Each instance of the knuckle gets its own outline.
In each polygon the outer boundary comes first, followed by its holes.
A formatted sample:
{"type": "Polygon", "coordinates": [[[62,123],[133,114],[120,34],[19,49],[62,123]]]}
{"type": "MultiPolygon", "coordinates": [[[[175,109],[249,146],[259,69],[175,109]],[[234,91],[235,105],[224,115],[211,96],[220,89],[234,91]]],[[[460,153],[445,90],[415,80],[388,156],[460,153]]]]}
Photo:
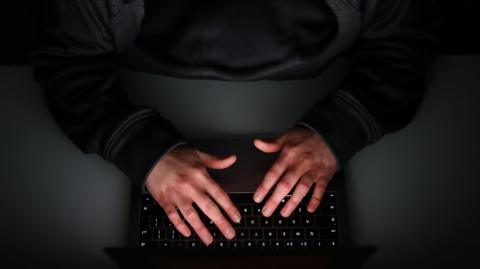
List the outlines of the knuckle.
{"type": "Polygon", "coordinates": [[[197,179],[199,178],[203,178],[207,177],[208,173],[207,172],[204,168],[199,168],[201,169],[196,169],[192,170],[191,175],[192,173],[192,177],[197,179]]]}
{"type": "Polygon", "coordinates": [[[273,165],[269,171],[269,175],[273,177],[278,176],[280,173],[278,165],[274,165],[274,167],[273,165]]]}
{"type": "Polygon", "coordinates": [[[220,190],[213,191],[215,192],[213,193],[214,197],[218,199],[218,200],[223,202],[224,203],[228,203],[230,202],[230,198],[229,197],[224,191],[220,189],[220,190]]]}
{"type": "Polygon", "coordinates": [[[312,153],[310,152],[305,152],[303,153],[302,154],[301,161],[307,164],[313,164],[314,162],[314,157],[312,153]]]}
{"type": "Polygon", "coordinates": [[[268,204],[268,206],[274,209],[278,206],[283,198],[284,197],[272,197],[268,204]]]}
{"type": "Polygon", "coordinates": [[[172,223],[172,224],[177,225],[178,225],[179,221],[180,221],[177,214],[175,214],[177,213],[172,211],[168,213],[167,212],[167,216],[172,223]]]}
{"type": "Polygon", "coordinates": [[[237,210],[236,209],[233,205],[227,205],[229,206],[225,206],[224,209],[226,212],[231,213],[231,214],[236,213],[237,210]]]}
{"type": "Polygon", "coordinates": [[[186,219],[190,221],[194,220],[195,218],[196,213],[194,209],[192,208],[187,209],[184,213],[183,212],[185,219],[186,219]]]}
{"type": "Polygon", "coordinates": [[[290,206],[293,208],[294,208],[302,201],[303,197],[293,196],[289,199],[290,206]]]}
{"type": "Polygon", "coordinates": [[[316,183],[316,188],[321,191],[324,192],[327,187],[327,183],[323,181],[320,181],[316,183]]]}
{"type": "Polygon", "coordinates": [[[287,191],[291,189],[293,186],[293,184],[288,180],[283,180],[279,182],[277,187],[283,191],[287,191]]]}
{"type": "Polygon", "coordinates": [[[228,228],[229,224],[225,219],[225,218],[221,217],[223,218],[220,218],[215,221],[214,222],[220,230],[224,230],[228,228]]]}
{"type": "Polygon", "coordinates": [[[293,158],[293,157],[295,154],[295,152],[294,152],[292,147],[288,146],[285,146],[283,155],[285,156],[285,159],[289,159],[293,158]]]}
{"type": "Polygon", "coordinates": [[[303,189],[309,189],[310,187],[310,183],[305,180],[303,180],[298,183],[298,187],[302,188],[303,189]]]}
{"type": "Polygon", "coordinates": [[[176,185],[178,187],[182,190],[190,185],[190,181],[188,176],[184,175],[180,175],[177,180],[176,185]]]}
{"type": "Polygon", "coordinates": [[[217,213],[218,208],[215,204],[211,202],[207,202],[204,209],[206,213],[208,213],[212,214],[217,213]]]}

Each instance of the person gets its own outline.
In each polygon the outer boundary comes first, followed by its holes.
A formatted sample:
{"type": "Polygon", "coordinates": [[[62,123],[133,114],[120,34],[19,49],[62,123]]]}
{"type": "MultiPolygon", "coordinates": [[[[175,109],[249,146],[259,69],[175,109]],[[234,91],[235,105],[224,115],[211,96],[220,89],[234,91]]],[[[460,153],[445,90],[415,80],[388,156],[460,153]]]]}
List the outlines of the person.
{"type": "Polygon", "coordinates": [[[348,72],[342,83],[308,111],[292,128],[273,140],[258,138],[252,141],[258,150],[268,153],[279,152],[279,156],[257,188],[253,198],[256,203],[265,202],[262,212],[268,218],[287,194],[294,192],[280,211],[287,218],[313,187],[313,193],[306,208],[311,212],[315,211],[331,178],[357,152],[366,146],[376,142],[387,133],[395,132],[411,121],[422,99],[426,71],[435,54],[437,43],[433,30],[435,20],[434,3],[430,1],[402,0],[368,0],[230,1],[90,0],[39,0],[35,50],[31,57],[36,81],[42,85],[50,111],[58,125],[83,152],[98,154],[118,167],[140,187],[144,187],[151,193],[178,231],[188,237],[194,231],[207,246],[214,241],[192,204],[212,220],[227,239],[233,239],[236,233],[230,221],[240,222],[240,213],[225,191],[208,174],[207,169],[226,169],[236,161],[235,155],[225,157],[213,156],[192,146],[175,125],[152,108],[131,104],[112,67],[115,57],[132,48],[140,50],[150,57],[151,64],[140,67],[149,72],[176,77],[240,81],[301,79],[316,76],[337,57],[346,56],[349,60],[348,72]]]}

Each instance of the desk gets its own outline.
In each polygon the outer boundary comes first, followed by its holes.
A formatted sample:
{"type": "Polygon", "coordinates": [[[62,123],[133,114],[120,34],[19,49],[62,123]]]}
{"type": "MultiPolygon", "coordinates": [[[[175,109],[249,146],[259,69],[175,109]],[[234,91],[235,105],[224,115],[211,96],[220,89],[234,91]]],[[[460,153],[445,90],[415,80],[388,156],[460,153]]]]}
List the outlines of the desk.
{"type": "MultiPolygon", "coordinates": [[[[417,116],[409,126],[358,153],[346,169],[350,222],[354,243],[361,245],[377,245],[379,249],[363,268],[457,268],[479,262],[475,256],[480,249],[480,168],[480,56],[453,56],[439,58],[430,71],[427,96],[417,116]]],[[[82,154],[56,126],[47,109],[42,92],[31,77],[31,66],[7,67],[0,67],[0,175],[0,237],[1,253],[0,268],[5,262],[20,267],[95,268],[116,268],[102,252],[103,246],[125,245],[128,220],[130,181],[117,169],[97,156],[82,154]]]]}

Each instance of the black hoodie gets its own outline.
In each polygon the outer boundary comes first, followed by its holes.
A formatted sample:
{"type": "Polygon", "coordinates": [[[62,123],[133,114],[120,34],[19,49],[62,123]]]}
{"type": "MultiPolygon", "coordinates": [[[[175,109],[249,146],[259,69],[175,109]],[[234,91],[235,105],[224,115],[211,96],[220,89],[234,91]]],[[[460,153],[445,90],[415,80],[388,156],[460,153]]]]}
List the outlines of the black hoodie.
{"type": "Polygon", "coordinates": [[[121,169],[139,185],[143,185],[148,172],[166,151],[187,141],[174,125],[151,108],[135,106],[129,100],[112,69],[112,62],[115,57],[131,49],[138,50],[148,56],[148,63],[142,62],[132,68],[175,77],[246,81],[267,79],[278,80],[309,78],[317,75],[338,56],[346,56],[349,60],[348,74],[340,86],[308,111],[298,122],[313,129],[323,136],[342,166],[360,149],[379,140],[386,133],[396,131],[411,121],[423,97],[425,73],[437,50],[437,39],[433,32],[437,17],[435,3],[431,0],[261,0],[257,1],[185,0],[167,1],[157,0],[46,0],[40,2],[37,36],[37,48],[32,56],[35,78],[43,86],[50,109],[57,123],[73,142],[84,152],[95,152],[121,169]]]}

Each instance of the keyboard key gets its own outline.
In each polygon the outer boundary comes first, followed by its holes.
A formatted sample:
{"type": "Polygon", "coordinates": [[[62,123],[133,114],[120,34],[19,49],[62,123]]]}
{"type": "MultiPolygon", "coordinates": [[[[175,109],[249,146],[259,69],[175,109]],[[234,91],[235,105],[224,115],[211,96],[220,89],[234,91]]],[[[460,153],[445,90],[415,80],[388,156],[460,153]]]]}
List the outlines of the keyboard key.
{"type": "Polygon", "coordinates": [[[320,231],[320,238],[325,239],[334,239],[338,238],[338,234],[337,229],[333,228],[321,228],[320,231]]]}
{"type": "Polygon", "coordinates": [[[270,248],[270,241],[260,240],[262,241],[258,241],[257,243],[257,247],[261,249],[265,249],[270,248]]]}
{"type": "Polygon", "coordinates": [[[284,247],[287,248],[294,248],[298,245],[296,241],[290,240],[284,242],[284,247]]]}
{"type": "Polygon", "coordinates": [[[240,249],[242,247],[242,243],[241,241],[233,240],[234,241],[229,241],[229,248],[234,249],[240,249]]]}
{"type": "Polygon", "coordinates": [[[299,217],[294,216],[292,217],[291,217],[287,219],[288,227],[299,227],[300,225],[300,221],[299,217]]]}
{"type": "Polygon", "coordinates": [[[254,204],[252,207],[252,214],[258,216],[262,216],[262,205],[260,204],[254,204]]]}
{"type": "Polygon", "coordinates": [[[263,227],[272,227],[273,223],[273,219],[269,217],[261,217],[260,220],[260,226],[263,227]]]}
{"type": "Polygon", "coordinates": [[[313,247],[318,248],[322,248],[326,246],[326,244],[324,240],[314,240],[313,243],[313,247]]]}
{"type": "Polygon", "coordinates": [[[308,240],[303,240],[298,242],[299,247],[304,248],[311,248],[313,246],[313,242],[308,240]]]}
{"type": "Polygon", "coordinates": [[[250,232],[250,239],[254,240],[263,239],[263,234],[261,229],[251,229],[250,232]]]}
{"type": "Polygon", "coordinates": [[[153,228],[158,228],[163,227],[164,223],[164,219],[162,217],[158,216],[151,216],[150,219],[150,227],[153,228]]]}
{"type": "Polygon", "coordinates": [[[294,210],[294,213],[299,216],[303,215],[307,213],[306,206],[306,204],[302,203],[300,203],[298,207],[294,210]]]}
{"type": "Polygon", "coordinates": [[[219,230],[215,228],[211,229],[208,229],[215,240],[216,239],[224,239],[223,236],[219,230]]]}
{"type": "Polygon", "coordinates": [[[291,238],[290,235],[291,237],[290,230],[288,229],[279,229],[278,232],[278,238],[281,239],[291,239],[291,238]]]}
{"type": "Polygon", "coordinates": [[[240,214],[244,216],[248,216],[252,214],[252,206],[250,205],[244,204],[242,204],[238,206],[238,208],[240,212],[240,214]]]}
{"type": "Polygon", "coordinates": [[[165,234],[165,239],[168,240],[176,240],[178,238],[177,235],[177,231],[175,229],[169,228],[170,229],[166,229],[165,234]]]}
{"type": "Polygon", "coordinates": [[[305,227],[312,227],[314,224],[314,217],[312,216],[305,216],[301,217],[301,225],[305,227]]]}
{"type": "Polygon", "coordinates": [[[236,232],[236,237],[239,239],[248,239],[248,233],[246,229],[238,229],[236,232]]]}
{"type": "Polygon", "coordinates": [[[157,247],[157,243],[154,241],[140,241],[139,244],[140,247],[143,248],[155,248],[157,247]]]}
{"type": "Polygon", "coordinates": [[[155,201],[152,196],[148,194],[144,194],[143,196],[142,194],[142,205],[154,205],[155,203],[155,201]]]}
{"type": "Polygon", "coordinates": [[[244,248],[247,249],[255,249],[257,246],[256,241],[254,241],[248,240],[250,241],[245,241],[243,245],[244,248]]]}
{"type": "Polygon", "coordinates": [[[321,214],[324,215],[336,215],[336,206],[333,204],[321,204],[321,214]]]}
{"type": "Polygon", "coordinates": [[[197,249],[202,247],[202,243],[200,241],[196,240],[192,241],[189,241],[186,243],[186,247],[189,248],[193,249],[197,249]]]}
{"type": "Polygon", "coordinates": [[[278,249],[283,247],[284,246],[283,241],[274,240],[276,241],[271,241],[271,247],[274,248],[278,249]]]}
{"type": "Polygon", "coordinates": [[[152,239],[155,240],[163,240],[167,239],[165,237],[165,230],[163,229],[154,229],[152,233],[152,239]]]}
{"type": "Polygon", "coordinates": [[[336,217],[334,216],[317,216],[316,219],[316,226],[319,227],[331,227],[336,226],[336,217]]]}
{"type": "Polygon", "coordinates": [[[171,248],[171,241],[161,241],[158,243],[158,247],[161,248],[171,248]]]}
{"type": "Polygon", "coordinates": [[[277,238],[276,231],[275,229],[265,229],[264,232],[264,239],[267,239],[272,240],[277,238]]]}
{"type": "Polygon", "coordinates": [[[331,191],[327,191],[323,196],[322,201],[322,203],[336,203],[336,193],[331,191]]]}
{"type": "Polygon", "coordinates": [[[273,218],[274,227],[286,227],[287,225],[287,220],[284,218],[282,217],[278,217],[278,216],[273,218]]]}
{"type": "Polygon", "coordinates": [[[140,231],[140,236],[139,236],[141,240],[150,240],[151,238],[151,231],[148,229],[143,229],[141,230],[140,231]]]}
{"type": "Polygon", "coordinates": [[[247,217],[246,224],[247,222],[247,227],[257,227],[259,224],[259,217],[255,216],[251,216],[253,217],[247,217]]]}
{"type": "Polygon", "coordinates": [[[318,229],[310,228],[311,229],[306,229],[305,237],[308,239],[318,239],[319,237],[319,231],[318,229]]]}
{"type": "Polygon", "coordinates": [[[293,229],[292,232],[292,239],[303,239],[305,238],[304,233],[304,229],[293,229]]]}
{"type": "Polygon", "coordinates": [[[177,240],[179,241],[172,242],[172,248],[175,248],[180,249],[185,248],[186,242],[183,240],[177,240]]]}
{"type": "Polygon", "coordinates": [[[214,248],[221,249],[225,249],[229,246],[228,245],[227,241],[219,240],[221,241],[214,241],[214,248]]]}
{"type": "Polygon", "coordinates": [[[330,247],[337,247],[338,245],[338,241],[336,240],[327,240],[327,246],[330,247]]]}

